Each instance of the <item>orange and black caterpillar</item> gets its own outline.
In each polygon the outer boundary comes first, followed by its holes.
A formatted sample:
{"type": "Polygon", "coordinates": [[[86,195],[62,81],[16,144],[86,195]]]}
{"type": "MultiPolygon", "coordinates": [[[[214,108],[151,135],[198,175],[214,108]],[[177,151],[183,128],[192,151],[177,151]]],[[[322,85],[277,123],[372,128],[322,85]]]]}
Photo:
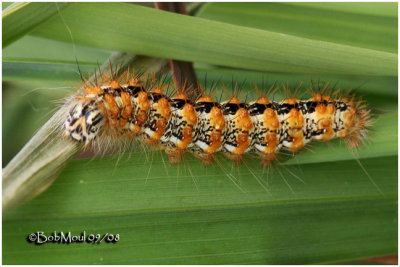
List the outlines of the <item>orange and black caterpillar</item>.
{"type": "Polygon", "coordinates": [[[102,82],[86,82],[83,88],[67,103],[68,112],[64,124],[64,135],[88,146],[98,141],[122,138],[137,139],[148,145],[157,146],[165,151],[172,163],[178,163],[184,151],[190,151],[206,165],[211,163],[216,152],[220,151],[235,162],[240,162],[246,152],[254,152],[259,155],[264,166],[270,164],[276,157],[279,150],[283,148],[295,153],[312,140],[327,141],[336,138],[346,138],[349,148],[357,147],[366,137],[367,129],[370,124],[370,112],[362,101],[354,101],[354,96],[340,97],[337,93],[329,94],[313,91],[311,99],[301,100],[291,97],[279,102],[269,100],[265,97],[260,97],[256,100],[248,103],[240,102],[236,96],[220,103],[214,101],[210,95],[199,96],[195,101],[190,101],[185,93],[180,90],[172,97],[167,97],[163,92],[162,82],[154,82],[150,85],[143,86],[143,82],[136,76],[127,74],[125,78],[109,78],[102,74],[102,82]]]}

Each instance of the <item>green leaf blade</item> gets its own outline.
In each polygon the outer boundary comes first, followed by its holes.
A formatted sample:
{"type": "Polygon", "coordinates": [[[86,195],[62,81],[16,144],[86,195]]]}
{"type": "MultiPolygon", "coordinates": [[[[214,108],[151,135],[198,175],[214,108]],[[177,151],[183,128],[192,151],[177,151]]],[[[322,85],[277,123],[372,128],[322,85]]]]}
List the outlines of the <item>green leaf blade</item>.
{"type": "Polygon", "coordinates": [[[24,3],[14,3],[6,7],[2,12],[3,27],[2,38],[3,39],[2,44],[4,48],[24,35],[31,31],[39,25],[45,21],[53,16],[62,9],[67,6],[67,3],[55,3],[51,4],[45,3],[24,3]]]}
{"type": "MultiPolygon", "coordinates": [[[[158,57],[162,57],[201,62],[211,64],[249,69],[267,71],[335,73],[374,75],[395,75],[397,71],[397,56],[391,53],[307,39],[283,34],[243,27],[175,14],[138,6],[120,3],[105,3],[87,4],[82,3],[71,6],[63,12],[63,16],[74,37],[75,43],[111,50],[116,50],[158,57]],[[72,18],[81,17],[84,21],[72,18]],[[142,27],[133,27],[134,23],[142,27]]],[[[36,30],[33,34],[43,37],[70,42],[70,37],[64,33],[65,25],[60,18],[55,18],[36,30]]]]}
{"type": "MultiPolygon", "coordinates": [[[[370,14],[371,8],[365,9],[365,13],[361,12],[364,5],[356,4],[358,8],[350,9],[351,3],[344,3],[343,8],[335,3],[326,6],[315,3],[253,3],[249,5],[248,3],[209,3],[202,11],[199,15],[199,17],[217,21],[275,32],[279,32],[309,39],[326,41],[360,47],[397,53],[397,26],[396,22],[397,16],[392,17],[370,14]],[[336,13],[333,7],[338,7],[336,13]],[[359,12],[361,13],[353,13],[349,11],[359,12]]],[[[376,10],[383,9],[391,9],[394,3],[371,3],[376,10]]]]}

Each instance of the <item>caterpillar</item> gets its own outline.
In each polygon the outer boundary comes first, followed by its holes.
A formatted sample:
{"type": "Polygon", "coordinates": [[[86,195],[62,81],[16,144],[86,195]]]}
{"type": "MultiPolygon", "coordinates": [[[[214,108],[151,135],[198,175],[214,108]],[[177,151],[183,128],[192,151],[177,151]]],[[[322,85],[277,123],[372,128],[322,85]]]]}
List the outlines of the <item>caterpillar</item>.
{"type": "Polygon", "coordinates": [[[325,142],[335,138],[345,138],[349,148],[356,148],[366,140],[371,121],[370,111],[365,103],[351,95],[340,96],[339,91],[328,93],[326,85],[320,92],[310,87],[311,98],[302,100],[292,95],[281,101],[271,101],[265,96],[260,95],[258,99],[247,103],[241,102],[236,95],[222,102],[215,101],[210,93],[201,95],[194,100],[190,100],[186,91],[180,88],[175,88],[173,97],[165,94],[166,85],[162,82],[153,79],[145,84],[141,79],[128,71],[120,77],[101,73],[101,79],[92,81],[85,80],[83,87],[67,103],[67,114],[63,123],[63,136],[82,144],[86,147],[100,147],[104,144],[113,144],[108,140],[138,140],[143,143],[164,150],[172,164],[180,162],[181,157],[187,150],[202,161],[204,165],[212,164],[216,152],[222,152],[227,158],[239,164],[246,153],[254,153],[258,155],[263,166],[270,166],[282,148],[295,154],[312,140],[325,142]]]}

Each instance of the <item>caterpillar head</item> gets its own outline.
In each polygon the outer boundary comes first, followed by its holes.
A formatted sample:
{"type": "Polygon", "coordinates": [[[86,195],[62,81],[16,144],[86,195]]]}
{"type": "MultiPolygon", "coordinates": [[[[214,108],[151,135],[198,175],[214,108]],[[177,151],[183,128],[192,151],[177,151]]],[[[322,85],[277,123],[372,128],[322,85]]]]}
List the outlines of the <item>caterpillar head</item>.
{"type": "Polygon", "coordinates": [[[79,142],[84,142],[87,144],[98,136],[102,129],[105,123],[105,120],[101,110],[93,101],[89,102],[84,101],[73,105],[70,109],[68,114],[67,119],[64,124],[65,129],[64,134],[65,136],[69,136],[73,139],[79,142]]]}

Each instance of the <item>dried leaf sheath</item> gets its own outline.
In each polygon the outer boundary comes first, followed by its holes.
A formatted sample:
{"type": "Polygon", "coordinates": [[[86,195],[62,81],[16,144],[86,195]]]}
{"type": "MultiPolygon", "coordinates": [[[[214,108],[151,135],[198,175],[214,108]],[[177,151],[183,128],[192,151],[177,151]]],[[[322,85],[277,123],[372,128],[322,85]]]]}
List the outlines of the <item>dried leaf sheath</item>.
{"type": "Polygon", "coordinates": [[[48,121],[10,162],[3,170],[3,189],[2,194],[3,208],[3,212],[9,208],[34,197],[45,190],[49,186],[62,170],[65,166],[69,159],[73,157],[80,149],[80,145],[68,139],[60,138],[61,132],[61,127],[54,127],[60,125],[60,121],[65,114],[65,109],[62,108],[48,121]]]}

